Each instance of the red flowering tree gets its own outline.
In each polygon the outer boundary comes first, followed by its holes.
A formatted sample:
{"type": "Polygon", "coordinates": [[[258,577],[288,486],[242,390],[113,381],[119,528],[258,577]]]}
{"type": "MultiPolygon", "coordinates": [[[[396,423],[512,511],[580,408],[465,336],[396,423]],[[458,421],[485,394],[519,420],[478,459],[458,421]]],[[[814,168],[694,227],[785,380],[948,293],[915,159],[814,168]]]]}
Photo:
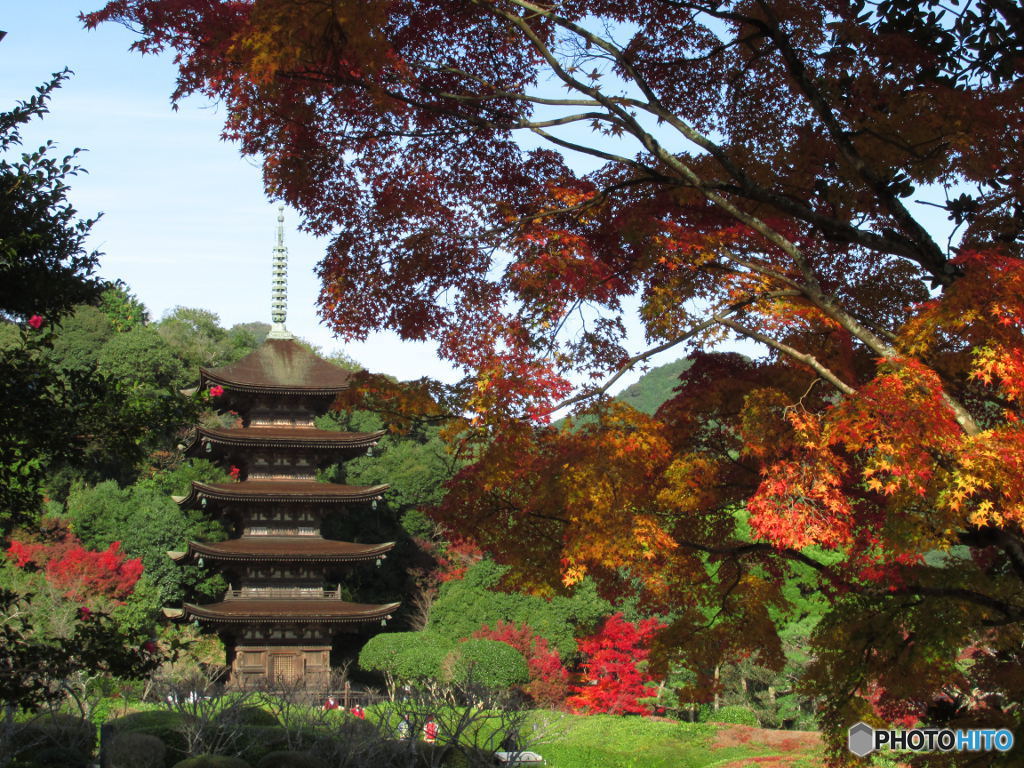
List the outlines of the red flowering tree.
{"type": "Polygon", "coordinates": [[[584,674],[582,684],[573,687],[573,695],[566,701],[570,706],[583,713],[650,714],[650,707],[639,700],[654,695],[649,686],[654,679],[647,669],[647,661],[653,636],[665,625],[657,619],[651,618],[634,623],[626,621],[620,612],[606,619],[596,634],[578,641],[580,652],[584,655],[583,668],[584,674]]]}
{"type": "Polygon", "coordinates": [[[485,626],[473,633],[472,638],[491,639],[506,643],[520,652],[527,661],[530,679],[523,689],[538,706],[553,707],[560,705],[565,699],[568,689],[568,672],[562,663],[557,650],[551,648],[546,639],[536,634],[530,626],[524,623],[520,625],[499,620],[494,628],[485,626]]]}

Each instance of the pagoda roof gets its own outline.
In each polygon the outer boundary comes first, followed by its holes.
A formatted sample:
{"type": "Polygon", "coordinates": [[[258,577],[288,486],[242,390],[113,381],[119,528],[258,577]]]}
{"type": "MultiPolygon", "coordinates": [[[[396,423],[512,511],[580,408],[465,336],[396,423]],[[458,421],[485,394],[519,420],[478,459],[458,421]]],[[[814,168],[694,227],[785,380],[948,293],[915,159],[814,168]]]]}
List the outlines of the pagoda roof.
{"type": "Polygon", "coordinates": [[[379,439],[386,434],[386,430],[371,432],[347,432],[317,429],[306,427],[258,427],[236,428],[208,428],[199,426],[191,433],[185,443],[185,452],[196,452],[201,441],[206,440],[216,444],[232,446],[320,448],[324,449],[365,448],[375,445],[379,439]]]}
{"type": "Polygon", "coordinates": [[[261,502],[297,502],[338,503],[369,501],[380,497],[390,486],[386,484],[371,486],[353,486],[312,481],[280,480],[248,480],[243,482],[210,484],[193,481],[188,495],[175,501],[186,508],[198,503],[202,497],[220,501],[261,502]]]}
{"type": "Polygon", "coordinates": [[[216,368],[200,368],[200,389],[209,384],[218,384],[230,390],[260,393],[323,395],[334,395],[347,388],[352,373],[323,359],[293,339],[267,339],[259,348],[234,363],[216,368]]]}
{"type": "Polygon", "coordinates": [[[400,607],[401,603],[377,604],[350,603],[338,600],[313,598],[284,600],[236,599],[200,606],[185,603],[181,609],[163,609],[167,618],[186,621],[194,619],[218,624],[293,623],[347,624],[370,622],[386,619],[400,607]]]}
{"type": "Polygon", "coordinates": [[[383,556],[395,546],[395,542],[375,544],[362,544],[324,539],[318,536],[247,536],[214,543],[188,542],[187,551],[167,553],[177,562],[193,558],[203,557],[216,560],[253,562],[258,561],[337,562],[357,562],[373,560],[383,556]]]}

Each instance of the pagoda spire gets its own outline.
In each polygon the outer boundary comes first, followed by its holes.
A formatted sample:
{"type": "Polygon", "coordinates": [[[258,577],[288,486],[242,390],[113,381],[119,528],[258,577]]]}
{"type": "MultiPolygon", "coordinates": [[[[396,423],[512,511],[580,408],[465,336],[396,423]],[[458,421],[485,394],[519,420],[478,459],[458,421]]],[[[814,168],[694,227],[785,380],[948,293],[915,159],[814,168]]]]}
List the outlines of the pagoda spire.
{"type": "Polygon", "coordinates": [[[285,326],[287,311],[287,249],[284,245],[284,204],[278,207],[277,243],[273,251],[272,276],[271,315],[273,326],[267,338],[274,339],[295,339],[285,326]]]}

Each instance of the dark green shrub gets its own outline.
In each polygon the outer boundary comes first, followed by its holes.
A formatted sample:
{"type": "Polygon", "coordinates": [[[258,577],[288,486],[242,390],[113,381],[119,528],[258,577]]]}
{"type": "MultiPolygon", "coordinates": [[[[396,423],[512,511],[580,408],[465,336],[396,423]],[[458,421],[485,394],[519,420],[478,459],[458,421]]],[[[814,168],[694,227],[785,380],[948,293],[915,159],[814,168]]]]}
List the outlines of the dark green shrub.
{"type": "Polygon", "coordinates": [[[340,722],[315,734],[312,743],[303,745],[303,749],[311,752],[330,766],[382,766],[396,764],[391,758],[392,746],[398,743],[385,739],[378,728],[373,722],[352,717],[345,717],[340,722]]]}
{"type": "Polygon", "coordinates": [[[368,740],[380,738],[380,732],[377,726],[369,720],[352,717],[348,717],[334,732],[342,738],[349,740],[368,740]]]}
{"type": "Polygon", "coordinates": [[[175,764],[173,768],[251,768],[250,764],[244,760],[234,757],[211,755],[201,755],[201,756],[185,759],[175,764]]]}
{"type": "Polygon", "coordinates": [[[757,717],[751,709],[747,707],[739,705],[728,706],[720,707],[717,711],[701,709],[701,721],[745,725],[759,727],[759,723],[757,717]]]}
{"type": "Polygon", "coordinates": [[[105,750],[105,763],[103,768],[162,768],[165,764],[167,748],[157,736],[141,732],[122,732],[114,736],[105,750]]]}
{"type": "Polygon", "coordinates": [[[92,756],[66,747],[52,746],[36,750],[31,750],[31,754],[24,757],[19,757],[17,765],[24,766],[24,768],[88,768],[92,756]]]}
{"type": "Polygon", "coordinates": [[[279,725],[269,726],[252,725],[246,727],[239,745],[241,748],[238,756],[255,766],[268,753],[287,750],[289,746],[288,735],[287,731],[279,725]]]}
{"type": "Polygon", "coordinates": [[[445,677],[457,682],[466,682],[471,681],[491,688],[507,688],[526,683],[530,677],[527,662],[520,652],[505,643],[486,639],[471,639],[458,644],[448,655],[444,662],[445,677]]]}
{"type": "Polygon", "coordinates": [[[249,726],[272,727],[280,726],[279,722],[273,714],[257,706],[245,706],[225,709],[216,716],[215,720],[229,721],[234,724],[239,723],[249,726]]]}
{"type": "Polygon", "coordinates": [[[256,768],[329,768],[323,761],[307,752],[283,751],[270,752],[256,764],[256,768]]]}
{"type": "Polygon", "coordinates": [[[154,710],[134,713],[109,721],[110,729],[115,735],[123,733],[141,733],[154,736],[162,742],[166,749],[164,765],[169,768],[186,756],[186,742],[181,730],[181,717],[178,713],[164,710],[154,710]]]}
{"type": "Polygon", "coordinates": [[[63,714],[49,714],[40,716],[19,725],[15,743],[28,747],[27,754],[18,755],[20,764],[41,768],[74,768],[88,766],[96,743],[96,728],[89,721],[75,716],[63,714]]]}

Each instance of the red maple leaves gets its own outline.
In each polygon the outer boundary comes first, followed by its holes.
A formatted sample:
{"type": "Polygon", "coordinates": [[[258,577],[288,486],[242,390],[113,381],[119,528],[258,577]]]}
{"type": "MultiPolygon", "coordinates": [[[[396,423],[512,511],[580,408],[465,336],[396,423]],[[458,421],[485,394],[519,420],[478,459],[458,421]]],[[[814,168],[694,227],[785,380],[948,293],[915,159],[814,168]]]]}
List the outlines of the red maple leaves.
{"type": "Polygon", "coordinates": [[[26,542],[14,539],[5,553],[16,567],[37,569],[43,572],[49,584],[64,593],[65,597],[76,602],[91,604],[100,599],[123,601],[130,595],[143,571],[142,559],[125,559],[120,552],[120,542],[114,542],[104,551],[87,550],[73,534],[65,530],[58,540],[47,542],[26,542]]]}
{"type": "Polygon", "coordinates": [[[573,687],[573,695],[566,701],[570,706],[583,713],[651,714],[651,707],[640,700],[654,695],[649,685],[654,679],[646,669],[650,643],[655,633],[664,626],[658,619],[651,618],[634,623],[625,620],[620,612],[606,619],[596,634],[578,641],[580,652],[584,655],[582,684],[573,687]]]}

